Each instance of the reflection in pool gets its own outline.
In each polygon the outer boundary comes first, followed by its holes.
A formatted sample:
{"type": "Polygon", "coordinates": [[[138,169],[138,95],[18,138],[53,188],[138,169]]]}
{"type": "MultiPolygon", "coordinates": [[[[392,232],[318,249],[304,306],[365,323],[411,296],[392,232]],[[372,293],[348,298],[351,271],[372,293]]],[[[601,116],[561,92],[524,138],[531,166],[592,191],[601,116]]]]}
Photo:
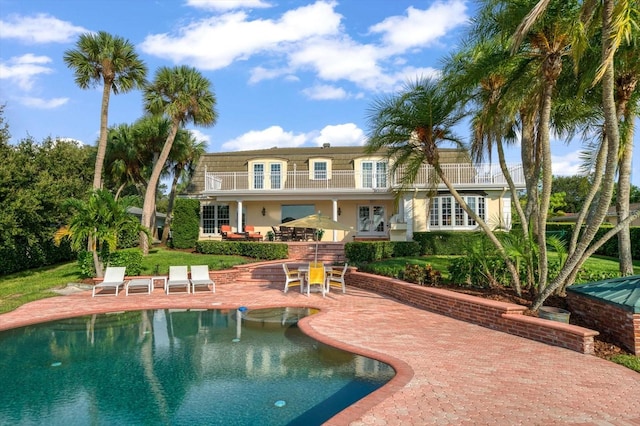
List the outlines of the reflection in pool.
{"type": "Polygon", "coordinates": [[[0,424],[204,424],[245,425],[320,424],[390,380],[395,372],[387,364],[332,348],[307,337],[296,327],[297,319],[315,312],[305,308],[280,308],[245,311],[243,322],[237,323],[236,310],[151,310],[79,317],[0,332],[0,424]]]}

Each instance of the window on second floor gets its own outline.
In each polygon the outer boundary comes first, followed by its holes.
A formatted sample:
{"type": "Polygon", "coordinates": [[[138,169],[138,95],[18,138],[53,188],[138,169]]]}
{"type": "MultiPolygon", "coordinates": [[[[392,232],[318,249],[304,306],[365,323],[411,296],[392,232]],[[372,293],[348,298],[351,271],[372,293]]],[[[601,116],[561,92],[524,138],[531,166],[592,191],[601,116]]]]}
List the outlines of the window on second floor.
{"type": "Polygon", "coordinates": [[[327,180],[331,179],[331,160],[326,158],[313,158],[309,160],[309,179],[314,180],[327,180]]]}
{"type": "Polygon", "coordinates": [[[252,189],[282,189],[284,181],[284,178],[282,172],[284,165],[282,161],[254,161],[249,164],[249,169],[251,173],[250,181],[252,189]]]}
{"type": "Polygon", "coordinates": [[[362,188],[386,188],[387,184],[387,165],[386,161],[364,161],[361,163],[362,171],[362,188]]]}

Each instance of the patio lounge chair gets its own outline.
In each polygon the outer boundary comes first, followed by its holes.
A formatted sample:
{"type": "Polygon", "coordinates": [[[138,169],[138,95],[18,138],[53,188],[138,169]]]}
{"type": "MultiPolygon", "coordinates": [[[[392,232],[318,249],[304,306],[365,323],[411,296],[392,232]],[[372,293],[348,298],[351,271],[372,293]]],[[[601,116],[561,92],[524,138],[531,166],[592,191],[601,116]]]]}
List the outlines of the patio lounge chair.
{"type": "Polygon", "coordinates": [[[260,241],[264,238],[263,237],[260,233],[261,232],[255,232],[255,229],[253,225],[246,225],[244,228],[246,238],[249,240],[254,241],[260,241]]]}
{"type": "Polygon", "coordinates": [[[211,286],[211,291],[215,293],[215,282],[210,278],[208,266],[206,265],[195,265],[191,267],[191,280],[192,293],[196,293],[196,286],[205,287],[208,292],[209,286],[211,286]]]}
{"type": "Polygon", "coordinates": [[[92,293],[92,297],[103,295],[110,295],[111,293],[102,294],[103,292],[96,293],[96,289],[113,288],[115,289],[114,295],[117,297],[120,286],[124,285],[125,283],[124,279],[125,275],[125,267],[107,267],[105,273],[104,278],[102,282],[94,285],[92,293]]]}
{"type": "Polygon", "coordinates": [[[345,276],[348,266],[346,262],[343,268],[333,268],[327,272],[326,285],[326,293],[330,292],[330,287],[340,287],[343,293],[346,293],[345,276]]]}
{"type": "Polygon", "coordinates": [[[296,285],[300,287],[300,292],[302,292],[302,286],[303,288],[302,280],[302,276],[298,270],[290,270],[285,262],[282,265],[285,275],[285,280],[284,293],[287,293],[289,287],[292,286],[296,286],[296,285]]]}
{"type": "Polygon", "coordinates": [[[171,287],[186,287],[186,293],[190,292],[191,281],[188,278],[187,266],[169,266],[169,277],[166,284],[166,294],[170,294],[171,287]]]}
{"type": "Polygon", "coordinates": [[[222,225],[220,229],[221,234],[223,240],[246,240],[246,236],[242,234],[234,233],[232,230],[230,225],[222,225]]]}

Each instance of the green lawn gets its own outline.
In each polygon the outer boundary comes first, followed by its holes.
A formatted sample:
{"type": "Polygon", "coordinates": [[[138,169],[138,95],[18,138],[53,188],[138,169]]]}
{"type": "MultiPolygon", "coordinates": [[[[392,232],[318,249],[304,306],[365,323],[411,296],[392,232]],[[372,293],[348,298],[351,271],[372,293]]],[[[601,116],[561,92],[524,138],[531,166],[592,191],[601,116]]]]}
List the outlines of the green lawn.
{"type": "MultiPolygon", "coordinates": [[[[81,271],[76,261],[63,264],[35,269],[0,277],[0,313],[8,312],[28,302],[58,295],[51,289],[62,288],[69,283],[79,282],[81,278],[81,271]]],[[[250,262],[247,258],[236,256],[226,256],[208,255],[161,249],[152,249],[149,255],[143,258],[141,275],[168,275],[169,265],[208,265],[210,270],[218,270],[227,269],[235,265],[250,262]]]]}

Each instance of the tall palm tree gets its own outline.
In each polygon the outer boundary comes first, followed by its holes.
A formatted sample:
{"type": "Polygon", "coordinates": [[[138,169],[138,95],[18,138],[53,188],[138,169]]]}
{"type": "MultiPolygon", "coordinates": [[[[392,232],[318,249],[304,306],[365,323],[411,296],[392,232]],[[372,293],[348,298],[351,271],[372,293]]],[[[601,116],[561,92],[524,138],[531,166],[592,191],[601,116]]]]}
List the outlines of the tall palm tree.
{"type": "Polygon", "coordinates": [[[365,151],[372,154],[385,147],[390,161],[392,174],[400,170],[403,185],[408,185],[415,181],[418,174],[425,164],[431,165],[440,179],[447,187],[456,201],[480,226],[497,249],[508,268],[516,290],[520,295],[521,289],[519,275],[517,269],[509,257],[502,244],[496,237],[487,223],[470,208],[447,177],[440,165],[438,148],[443,144],[463,145],[459,137],[451,131],[464,118],[464,112],[458,108],[456,95],[448,92],[446,86],[440,85],[429,79],[419,78],[415,82],[408,84],[400,94],[376,100],[368,113],[369,136],[365,151]]]}
{"type": "MultiPolygon", "coordinates": [[[[579,268],[593,248],[589,246],[606,214],[613,191],[615,173],[618,165],[618,154],[620,143],[620,133],[615,98],[615,66],[614,61],[615,55],[623,39],[628,36],[633,23],[630,17],[637,13],[637,2],[609,0],[603,0],[600,9],[597,2],[592,0],[583,3],[581,23],[591,23],[594,12],[599,9],[601,17],[601,36],[600,45],[602,54],[600,68],[593,83],[600,82],[602,90],[602,103],[606,133],[606,152],[603,176],[601,188],[600,199],[583,233],[574,253],[570,254],[564,266],[558,275],[546,289],[540,293],[533,305],[533,309],[538,309],[550,294],[565,283],[570,282],[575,278],[579,268]]],[[[544,16],[552,0],[540,0],[522,21],[514,35],[514,49],[516,49],[535,23],[544,16]]]]}
{"type": "Polygon", "coordinates": [[[76,44],[76,49],[65,51],[63,58],[68,67],[74,70],[76,84],[82,89],[93,88],[102,82],[103,88],[101,107],[100,132],[94,175],[93,188],[98,189],[102,187],[102,174],[107,142],[108,114],[110,96],[111,92],[115,94],[124,93],[143,86],[146,78],[147,68],[143,61],[137,55],[132,44],[126,39],[102,31],[97,33],[86,33],[81,35],[76,44]]]}
{"type": "MultiPolygon", "coordinates": [[[[171,129],[166,141],[152,172],[144,200],[142,218],[143,225],[150,227],[154,210],[156,189],[164,166],[168,158],[174,141],[180,127],[189,122],[202,126],[213,126],[217,119],[217,113],[215,109],[216,97],[212,90],[210,81],[194,68],[186,66],[172,67],[162,67],[157,70],[154,81],[147,86],[144,91],[144,100],[145,110],[154,115],[161,115],[167,117],[171,123],[171,129]]],[[[149,242],[146,234],[141,233],[141,244],[144,254],[148,254],[149,242]]]]}
{"type": "Polygon", "coordinates": [[[177,134],[169,159],[169,166],[170,172],[173,176],[169,196],[166,216],[161,241],[164,245],[167,242],[171,225],[173,208],[178,189],[179,180],[183,179],[183,183],[188,183],[194,175],[196,164],[205,151],[205,143],[201,141],[197,141],[193,134],[187,130],[181,129],[177,134]]]}

